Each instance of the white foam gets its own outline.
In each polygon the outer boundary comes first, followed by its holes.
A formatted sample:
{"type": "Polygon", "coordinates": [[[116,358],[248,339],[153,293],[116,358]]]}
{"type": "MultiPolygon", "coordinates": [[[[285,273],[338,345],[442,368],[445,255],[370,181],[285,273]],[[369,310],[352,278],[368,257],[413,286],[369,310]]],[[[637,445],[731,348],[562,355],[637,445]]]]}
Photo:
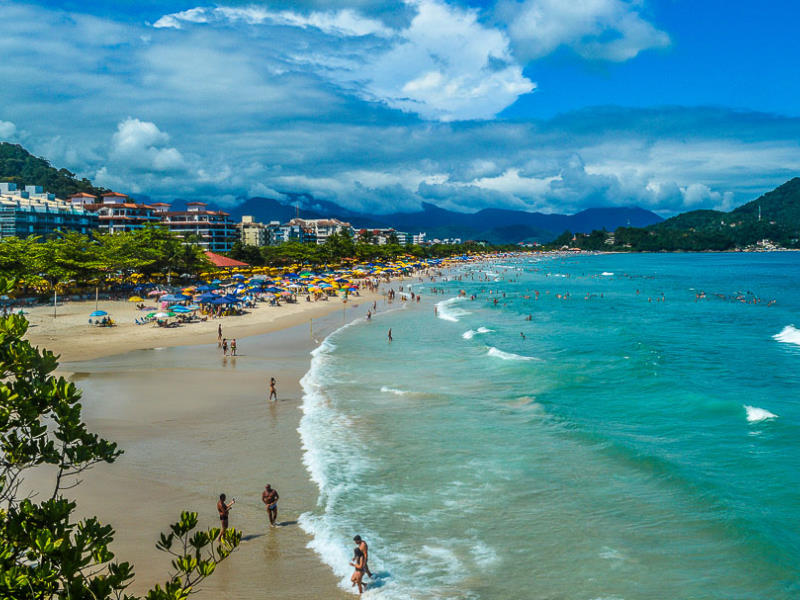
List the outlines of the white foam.
{"type": "Polygon", "coordinates": [[[753,423],[761,422],[766,420],[778,418],[778,415],[774,414],[767,410],[762,408],[744,405],[746,412],[748,422],[753,423]]]}
{"type": "Polygon", "coordinates": [[[442,301],[436,304],[438,317],[441,319],[453,322],[458,322],[462,316],[470,314],[469,312],[454,306],[457,304],[466,300],[464,297],[455,297],[442,301]]]}
{"type": "Polygon", "coordinates": [[[772,336],[777,342],[800,345],[800,331],[792,325],[786,325],[779,333],[772,336]]]}
{"type": "Polygon", "coordinates": [[[406,395],[410,392],[403,390],[392,388],[386,386],[382,386],[379,390],[383,393],[389,393],[400,396],[406,395]]]}
{"type": "Polygon", "coordinates": [[[462,334],[462,338],[467,340],[471,339],[476,335],[489,333],[495,331],[482,326],[474,330],[470,329],[462,334]]]}
{"type": "Polygon", "coordinates": [[[603,272],[602,271],[601,276],[612,276],[615,274],[612,272],[603,272]]]}
{"type": "Polygon", "coordinates": [[[536,361],[541,360],[535,357],[525,356],[503,351],[495,347],[489,347],[487,355],[504,360],[523,361],[536,361]]]}

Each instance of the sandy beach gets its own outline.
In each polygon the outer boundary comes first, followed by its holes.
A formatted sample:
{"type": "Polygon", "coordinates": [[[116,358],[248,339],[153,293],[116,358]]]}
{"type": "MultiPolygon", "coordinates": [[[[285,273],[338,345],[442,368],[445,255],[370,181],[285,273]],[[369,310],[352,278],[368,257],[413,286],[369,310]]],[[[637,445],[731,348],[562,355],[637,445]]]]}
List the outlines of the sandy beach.
{"type": "MultiPolygon", "coordinates": [[[[95,328],[86,323],[95,302],[68,303],[58,307],[59,317],[52,318],[52,306],[31,309],[29,340],[62,355],[61,368],[84,392],[84,417],[90,429],[119,444],[125,453],[114,465],[99,465],[84,476],[82,485],[74,490],[81,515],[95,515],[116,528],[114,549],[119,559],[133,562],[137,576],[130,591],[139,594],[168,577],[169,557],[154,549],[157,536],[186,509],[199,512],[201,526],[217,526],[215,503],[220,491],[237,499],[230,525],[244,531],[242,547],[203,585],[198,598],[346,598],[329,569],[306,546],[310,538],[296,525],[297,516],[315,506],[317,491],[305,472],[297,429],[302,398],[299,380],[308,368],[309,353],[330,331],[365,313],[375,300],[381,308],[382,296],[367,293],[345,304],[336,298],[327,302],[288,304],[277,308],[261,305],[249,314],[167,329],[132,324],[139,312],[127,302],[100,302],[99,309],[108,311],[120,325],[112,328],[95,328]],[[269,529],[260,494],[266,482],[280,491],[279,528],[269,529]],[[223,358],[216,342],[216,327],[221,322],[226,336],[239,338],[239,357],[223,358]],[[278,380],[279,403],[267,403],[267,379],[274,375],[278,380]],[[313,318],[313,335],[308,323],[313,318]]],[[[50,483],[42,472],[31,478],[33,489],[46,489],[50,483]]]]}
{"type": "Polygon", "coordinates": [[[226,338],[242,338],[298,325],[337,311],[348,312],[346,308],[380,299],[379,295],[364,292],[361,296],[352,296],[346,304],[334,296],[327,301],[307,302],[302,298],[296,303],[285,303],[278,307],[262,303],[238,316],[230,316],[182,325],[174,328],[161,328],[151,324],[136,325],[135,320],[156,309],[154,303],[146,303],[150,310],[137,310],[134,303],[123,301],[84,301],[59,303],[55,312],[52,304],[25,308],[25,314],[31,324],[27,338],[35,345],[44,347],[60,355],[62,362],[86,360],[141,349],[190,345],[215,342],[217,338],[217,327],[221,324],[226,338]],[[115,327],[99,327],[88,324],[90,314],[96,309],[106,311],[115,323],[115,327]]]}

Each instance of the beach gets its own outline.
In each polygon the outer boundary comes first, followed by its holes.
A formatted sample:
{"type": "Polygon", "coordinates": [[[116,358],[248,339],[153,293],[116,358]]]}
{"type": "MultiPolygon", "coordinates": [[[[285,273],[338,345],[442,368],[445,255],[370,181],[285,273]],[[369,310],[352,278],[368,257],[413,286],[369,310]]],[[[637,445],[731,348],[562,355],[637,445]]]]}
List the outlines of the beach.
{"type": "MultiPolygon", "coordinates": [[[[298,381],[308,368],[309,352],[332,330],[364,314],[373,302],[383,303],[381,295],[366,293],[345,303],[340,300],[258,307],[249,314],[167,329],[132,324],[137,312],[130,302],[100,302],[98,308],[109,312],[119,326],[99,329],[86,323],[95,302],[72,302],[58,307],[59,316],[53,319],[51,306],[34,307],[27,315],[32,324],[28,337],[32,342],[62,355],[60,369],[83,390],[84,416],[90,430],[118,443],[125,452],[113,465],[99,465],[83,476],[83,484],[68,493],[77,498],[80,516],[95,515],[114,526],[116,559],[134,562],[137,577],[129,591],[143,595],[153,584],[166,581],[170,558],[154,548],[159,534],[178,518],[182,510],[198,511],[201,527],[219,526],[214,504],[222,491],[238,500],[231,512],[231,526],[244,532],[242,545],[202,586],[197,598],[345,598],[330,570],[306,546],[311,538],[297,526],[297,517],[315,506],[317,492],[302,463],[298,428],[302,395],[298,381]],[[265,483],[271,483],[280,493],[278,528],[270,530],[260,497],[265,483]],[[215,337],[220,322],[226,337],[238,337],[238,357],[223,358],[215,337]],[[267,379],[277,377],[279,402],[267,402],[267,379]]],[[[50,482],[43,472],[29,478],[33,489],[46,489],[50,482]]]]}

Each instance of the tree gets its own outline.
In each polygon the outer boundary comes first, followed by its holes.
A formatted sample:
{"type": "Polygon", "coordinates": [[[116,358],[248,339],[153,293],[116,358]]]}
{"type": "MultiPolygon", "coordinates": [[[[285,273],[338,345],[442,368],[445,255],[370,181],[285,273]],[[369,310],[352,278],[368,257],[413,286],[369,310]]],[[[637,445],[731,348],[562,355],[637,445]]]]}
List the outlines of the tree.
{"type": "MultiPolygon", "coordinates": [[[[23,338],[29,324],[23,316],[11,315],[0,320],[0,501],[0,598],[41,600],[58,599],[85,600],[134,599],[124,592],[134,576],[132,564],[117,561],[109,546],[113,540],[114,530],[94,517],[74,520],[76,503],[64,497],[63,491],[78,484],[74,477],[98,463],[112,463],[122,454],[116,444],[91,433],[81,419],[80,390],[63,378],[51,375],[57,366],[57,358],[52,352],[35,348],[23,338]],[[36,503],[32,497],[19,497],[25,471],[32,468],[50,467],[54,472],[52,492],[36,503]]],[[[170,526],[170,534],[161,534],[156,548],[171,555],[173,571],[163,586],[155,586],[146,596],[147,600],[184,600],[239,544],[242,535],[231,528],[216,544],[219,529],[197,530],[197,513],[183,512],[179,521],[170,526]]],[[[12,283],[0,279],[0,294],[13,289],[12,283]]]]}

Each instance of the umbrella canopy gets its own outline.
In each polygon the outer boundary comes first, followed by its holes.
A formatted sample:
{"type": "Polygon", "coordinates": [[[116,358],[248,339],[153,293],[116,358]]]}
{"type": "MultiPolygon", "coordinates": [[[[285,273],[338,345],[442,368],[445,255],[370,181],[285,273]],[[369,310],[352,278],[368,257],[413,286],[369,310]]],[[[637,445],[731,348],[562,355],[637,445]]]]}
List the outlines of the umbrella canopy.
{"type": "Polygon", "coordinates": [[[143,300],[144,299],[138,296],[132,296],[127,300],[130,302],[142,302],[143,300]]]}
{"type": "Polygon", "coordinates": [[[165,312],[161,311],[161,312],[154,313],[153,312],[152,317],[159,319],[172,317],[176,316],[174,312],[165,312]]]}
{"type": "Polygon", "coordinates": [[[89,316],[92,317],[99,317],[108,315],[109,314],[105,311],[101,310],[97,310],[92,312],[89,316]]]}
{"type": "Polygon", "coordinates": [[[233,279],[245,279],[244,275],[237,273],[233,275],[230,277],[233,279]]]}
{"type": "Polygon", "coordinates": [[[196,300],[201,303],[206,303],[211,302],[220,297],[220,296],[210,293],[204,293],[199,295],[196,300]]]}
{"type": "Polygon", "coordinates": [[[165,291],[156,289],[151,291],[146,295],[151,296],[156,296],[164,294],[164,292],[165,291]]]}
{"type": "Polygon", "coordinates": [[[175,313],[188,313],[193,312],[192,310],[183,306],[180,305],[170,306],[169,310],[175,313]]]}
{"type": "Polygon", "coordinates": [[[215,279],[211,281],[212,286],[213,285],[219,285],[221,282],[221,280],[217,279],[215,279]]]}
{"type": "Polygon", "coordinates": [[[189,297],[182,294],[168,294],[161,297],[160,300],[164,302],[179,302],[188,299],[189,297]]]}
{"type": "Polygon", "coordinates": [[[267,292],[274,293],[278,293],[284,290],[281,290],[283,289],[273,286],[269,287],[266,287],[265,290],[267,292]]]}

